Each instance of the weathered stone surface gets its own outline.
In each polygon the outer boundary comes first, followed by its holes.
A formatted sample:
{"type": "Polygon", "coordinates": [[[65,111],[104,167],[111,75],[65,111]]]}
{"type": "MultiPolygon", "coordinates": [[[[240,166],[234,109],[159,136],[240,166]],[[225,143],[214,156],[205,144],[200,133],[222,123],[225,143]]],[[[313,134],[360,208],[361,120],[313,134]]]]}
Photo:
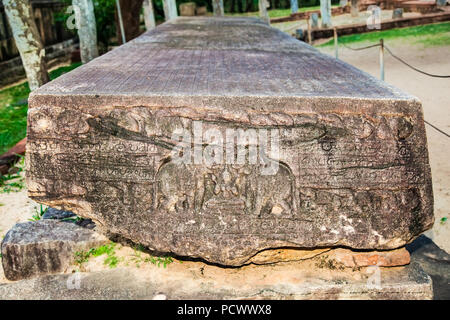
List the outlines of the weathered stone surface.
{"type": "Polygon", "coordinates": [[[245,263],[262,264],[268,264],[273,263],[297,261],[309,259],[320,256],[327,260],[332,260],[332,262],[344,267],[352,268],[359,267],[377,266],[382,267],[404,266],[410,263],[410,253],[403,247],[395,250],[377,251],[357,251],[341,248],[324,248],[307,250],[303,249],[270,249],[259,252],[245,263]]]}
{"type": "Polygon", "coordinates": [[[314,270],[307,261],[265,266],[247,266],[239,268],[224,268],[197,262],[174,263],[165,268],[154,267],[149,270],[134,269],[129,267],[97,272],[47,276],[8,284],[0,284],[0,299],[55,299],[59,300],[72,299],[197,299],[345,299],[433,299],[432,281],[415,262],[406,267],[381,268],[378,270],[367,268],[361,272],[354,272],[347,268],[343,270],[314,270]],[[371,281],[378,271],[380,282],[371,281]]]}
{"type": "Polygon", "coordinates": [[[310,259],[323,253],[332,250],[328,248],[324,248],[322,249],[301,250],[295,249],[271,249],[262,251],[258,253],[254,256],[249,259],[246,263],[251,263],[259,265],[262,264],[266,264],[284,262],[297,261],[301,260],[310,259]]]}
{"type": "Polygon", "coordinates": [[[327,253],[327,258],[332,259],[346,267],[362,267],[373,266],[386,267],[399,266],[406,265],[410,263],[410,254],[404,247],[399,249],[386,251],[357,252],[348,249],[344,249],[340,248],[332,250],[327,253]]]}
{"type": "Polygon", "coordinates": [[[68,223],[51,220],[41,220],[34,222],[29,222],[16,224],[6,235],[1,244],[2,262],[5,275],[8,280],[17,280],[29,278],[34,276],[62,272],[66,270],[74,261],[74,253],[77,251],[86,250],[107,243],[108,239],[103,236],[88,229],[83,228],[72,223],[68,223]]]}
{"type": "MultiPolygon", "coordinates": [[[[240,265],[262,250],[273,248],[308,248],[342,246],[359,249],[381,250],[399,248],[433,225],[433,204],[429,163],[421,103],[415,98],[343,62],[321,54],[313,48],[254,19],[228,18],[179,18],[161,26],[40,88],[30,96],[27,156],[27,179],[30,197],[36,201],[92,219],[103,229],[124,236],[158,251],[200,258],[227,265],[240,265]],[[182,128],[191,134],[199,120],[204,132],[212,128],[226,137],[226,129],[256,130],[269,129],[279,135],[279,153],[273,157],[262,151],[269,164],[279,163],[276,175],[261,175],[267,166],[257,164],[232,165],[224,162],[213,166],[201,163],[177,165],[173,160],[174,130],[182,128]]],[[[193,137],[193,147],[202,151],[203,144],[193,137]]]]}

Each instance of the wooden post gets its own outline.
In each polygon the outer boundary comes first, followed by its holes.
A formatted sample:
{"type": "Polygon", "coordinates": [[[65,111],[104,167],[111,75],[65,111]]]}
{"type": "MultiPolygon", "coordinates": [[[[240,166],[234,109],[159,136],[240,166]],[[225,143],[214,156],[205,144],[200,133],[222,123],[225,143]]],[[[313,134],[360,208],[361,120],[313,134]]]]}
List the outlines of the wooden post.
{"type": "Polygon", "coordinates": [[[384,40],[382,39],[380,39],[380,78],[383,82],[385,78],[384,65],[384,40]]]}
{"type": "Polygon", "coordinates": [[[334,42],[335,54],[335,58],[338,59],[338,39],[337,30],[335,26],[333,31],[334,37],[334,42]]]}
{"type": "Polygon", "coordinates": [[[144,0],[143,4],[144,12],[144,17],[146,29],[147,31],[152,29],[156,27],[153,5],[152,0],[144,0]]]}
{"type": "Polygon", "coordinates": [[[224,5],[223,0],[212,0],[213,10],[213,12],[214,16],[224,16],[224,5]]]}
{"type": "Polygon", "coordinates": [[[308,43],[311,44],[312,44],[311,33],[311,28],[310,19],[308,16],[307,23],[307,29],[308,43]]]}
{"type": "Polygon", "coordinates": [[[4,7],[13,35],[15,42],[20,54],[21,58],[27,77],[30,89],[32,91],[49,81],[49,78],[45,61],[45,50],[41,41],[34,18],[31,5],[29,0],[3,0],[4,7]]]}
{"type": "Polygon", "coordinates": [[[163,0],[163,3],[165,18],[166,21],[177,18],[178,16],[176,4],[176,1],[174,0],[163,0]]]}
{"type": "Polygon", "coordinates": [[[270,20],[267,9],[270,5],[268,1],[269,0],[259,0],[259,14],[260,18],[268,24],[270,25],[270,20]]]}
{"type": "Polygon", "coordinates": [[[299,9],[298,0],[290,0],[291,9],[291,13],[297,13],[299,9]]]}
{"type": "Polygon", "coordinates": [[[78,7],[78,18],[76,14],[76,19],[80,19],[77,22],[79,41],[80,39],[80,52],[82,63],[87,63],[98,56],[96,22],[94,12],[94,8],[92,0],[73,0],[72,2],[73,6],[78,7]]]}
{"type": "Polygon", "coordinates": [[[332,26],[331,17],[331,0],[320,0],[320,9],[322,21],[322,28],[329,28],[332,26]]]}

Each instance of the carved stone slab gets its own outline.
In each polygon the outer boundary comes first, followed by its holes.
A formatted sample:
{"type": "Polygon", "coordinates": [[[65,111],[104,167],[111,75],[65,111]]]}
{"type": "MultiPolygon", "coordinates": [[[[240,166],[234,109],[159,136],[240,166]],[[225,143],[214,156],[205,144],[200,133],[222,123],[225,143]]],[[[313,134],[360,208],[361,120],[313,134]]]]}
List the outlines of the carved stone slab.
{"type": "MultiPolygon", "coordinates": [[[[325,55],[279,31],[251,18],[177,18],[36,90],[30,98],[27,156],[29,196],[36,201],[92,219],[104,230],[122,235],[156,250],[205,259],[212,262],[229,265],[242,265],[259,251],[269,248],[290,247],[306,248],[340,246],[362,249],[392,249],[405,245],[433,224],[433,204],[430,171],[421,103],[415,98],[345,63],[325,55]],[[229,162],[209,163],[195,159],[198,150],[204,155],[210,146],[219,147],[209,154],[216,156],[221,148],[233,144],[234,138],[227,139],[227,130],[244,133],[267,131],[267,141],[277,141],[279,146],[259,149],[262,162],[229,162]],[[204,141],[207,131],[223,138],[208,144],[204,141]],[[195,158],[191,163],[174,162],[174,155],[195,158]],[[188,134],[190,139],[177,140],[173,134],[178,130],[188,134]],[[279,164],[273,174],[267,175],[263,170],[275,163],[279,164]],[[184,151],[186,146],[193,148],[193,156],[184,151]],[[185,146],[178,150],[181,140],[185,146]]],[[[243,148],[249,151],[263,140],[250,141],[243,148]]]]}

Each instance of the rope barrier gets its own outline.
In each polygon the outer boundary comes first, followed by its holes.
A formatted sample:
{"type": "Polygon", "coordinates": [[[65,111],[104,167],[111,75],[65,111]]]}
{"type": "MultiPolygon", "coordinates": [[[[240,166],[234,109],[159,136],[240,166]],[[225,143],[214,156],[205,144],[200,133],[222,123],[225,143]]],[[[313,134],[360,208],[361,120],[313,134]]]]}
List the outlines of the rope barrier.
{"type": "MultiPolygon", "coordinates": [[[[442,78],[450,78],[450,75],[437,75],[426,72],[419,69],[411,65],[399,57],[394,54],[386,45],[382,45],[391,56],[407,66],[415,71],[431,77],[442,78]]],[[[375,47],[381,46],[381,41],[380,43],[367,46],[364,47],[354,48],[348,46],[343,43],[340,43],[346,48],[354,51],[358,51],[367,49],[375,47]]],[[[441,129],[436,126],[425,120],[424,121],[425,123],[440,133],[446,136],[446,137],[450,138],[450,134],[447,133],[441,129]]]]}
{"type": "Polygon", "coordinates": [[[424,121],[424,122],[433,128],[437,131],[446,136],[450,138],[450,135],[434,125],[425,120],[424,121]]]}
{"type": "Polygon", "coordinates": [[[364,47],[357,48],[353,48],[348,46],[343,43],[341,43],[344,47],[351,50],[356,51],[364,50],[369,48],[376,47],[380,46],[380,44],[376,44],[364,47]]]}
{"type": "MultiPolygon", "coordinates": [[[[450,78],[450,75],[438,75],[429,73],[421,70],[411,65],[396,55],[385,45],[384,46],[384,47],[389,54],[396,59],[412,69],[418,72],[431,77],[444,78],[450,78]]],[[[343,43],[340,43],[346,48],[354,51],[358,51],[367,49],[380,46],[380,44],[376,44],[368,46],[356,48],[353,48],[348,46],[343,43]]]]}
{"type": "Polygon", "coordinates": [[[450,78],[450,75],[437,75],[428,73],[417,68],[409,64],[403,60],[399,57],[393,54],[391,50],[386,46],[384,46],[388,53],[390,53],[392,57],[393,57],[407,66],[416,71],[423,74],[427,75],[431,77],[444,78],[450,78]]]}

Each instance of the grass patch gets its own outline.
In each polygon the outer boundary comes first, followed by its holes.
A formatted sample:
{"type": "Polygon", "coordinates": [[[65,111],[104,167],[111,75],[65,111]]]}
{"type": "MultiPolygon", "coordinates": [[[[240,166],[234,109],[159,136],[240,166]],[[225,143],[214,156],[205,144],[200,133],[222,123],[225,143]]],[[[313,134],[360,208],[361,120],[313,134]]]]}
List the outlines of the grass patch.
{"type": "MultiPolygon", "coordinates": [[[[23,83],[6,89],[0,90],[0,154],[2,154],[26,136],[27,117],[28,105],[28,97],[30,90],[27,81],[23,83]]],[[[50,76],[51,80],[78,67],[82,63],[74,63],[73,65],[61,67],[50,72],[50,76]]]]}
{"type": "Polygon", "coordinates": [[[45,207],[45,209],[41,203],[39,210],[35,208],[35,214],[31,216],[33,217],[27,220],[32,221],[37,221],[42,220],[43,217],[45,213],[48,209],[48,207],[45,207]]]}
{"type": "MultiPolygon", "coordinates": [[[[358,34],[339,37],[339,43],[350,44],[360,42],[364,42],[377,43],[382,38],[387,41],[392,40],[403,40],[417,44],[421,44],[425,46],[441,46],[450,45],[450,22],[444,22],[446,23],[441,23],[402,28],[358,34]]],[[[330,46],[334,44],[334,40],[332,39],[327,42],[320,45],[318,47],[330,46]]]]}
{"type": "Polygon", "coordinates": [[[87,251],[78,251],[74,253],[75,264],[82,268],[83,264],[87,262],[91,256],[97,257],[106,254],[106,258],[103,263],[111,268],[117,267],[119,260],[115,253],[115,249],[116,243],[112,242],[110,243],[96,248],[92,248],[87,251]]]}

